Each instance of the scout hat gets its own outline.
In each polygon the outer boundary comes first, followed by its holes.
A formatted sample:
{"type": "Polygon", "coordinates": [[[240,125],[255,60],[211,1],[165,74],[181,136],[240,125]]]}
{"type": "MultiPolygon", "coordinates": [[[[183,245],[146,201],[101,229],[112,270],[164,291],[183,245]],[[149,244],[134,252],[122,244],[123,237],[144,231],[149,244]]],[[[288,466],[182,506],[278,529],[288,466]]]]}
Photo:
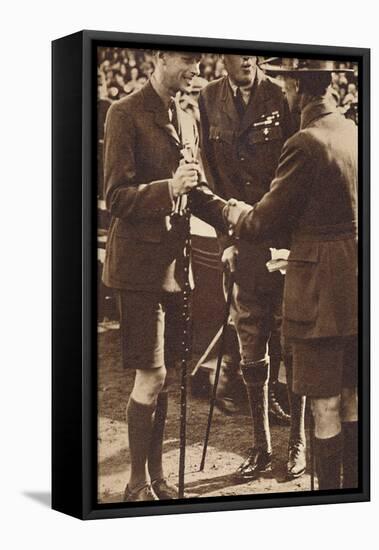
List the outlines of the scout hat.
{"type": "Polygon", "coordinates": [[[295,76],[298,78],[302,75],[307,75],[323,73],[330,73],[334,72],[339,73],[353,73],[355,69],[343,68],[339,68],[336,61],[326,60],[303,59],[291,58],[270,58],[259,65],[265,72],[274,76],[284,75],[295,76]],[[280,62],[277,64],[273,64],[278,61],[280,62]]]}

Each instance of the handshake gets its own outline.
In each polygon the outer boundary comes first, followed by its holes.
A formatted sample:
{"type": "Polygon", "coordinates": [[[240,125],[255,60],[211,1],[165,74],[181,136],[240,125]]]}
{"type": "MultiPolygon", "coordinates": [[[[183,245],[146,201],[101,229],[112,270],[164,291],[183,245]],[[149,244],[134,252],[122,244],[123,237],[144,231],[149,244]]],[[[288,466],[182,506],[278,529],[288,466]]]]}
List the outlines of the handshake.
{"type": "MultiPolygon", "coordinates": [[[[198,161],[191,159],[188,161],[182,159],[170,182],[171,193],[174,199],[188,193],[201,183],[202,172],[198,161]]],[[[239,220],[241,214],[246,213],[252,210],[252,206],[244,202],[231,198],[223,208],[223,215],[225,222],[228,227],[230,232],[232,233],[239,220]]]]}
{"type": "Polygon", "coordinates": [[[231,234],[233,233],[235,227],[238,223],[239,219],[242,214],[250,212],[254,208],[248,204],[243,201],[239,201],[233,198],[229,199],[223,210],[223,216],[231,234]]]}

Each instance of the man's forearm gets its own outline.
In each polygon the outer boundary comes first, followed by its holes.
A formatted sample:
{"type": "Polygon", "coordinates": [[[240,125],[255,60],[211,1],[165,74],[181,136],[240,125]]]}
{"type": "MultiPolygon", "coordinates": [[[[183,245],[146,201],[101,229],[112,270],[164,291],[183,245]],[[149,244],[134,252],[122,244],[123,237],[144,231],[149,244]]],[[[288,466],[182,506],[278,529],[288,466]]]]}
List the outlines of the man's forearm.
{"type": "Polygon", "coordinates": [[[214,194],[206,184],[203,183],[190,192],[191,210],[194,215],[213,226],[214,228],[222,233],[227,233],[227,227],[225,224],[225,219],[223,213],[225,207],[227,203],[224,199],[214,194]]]}

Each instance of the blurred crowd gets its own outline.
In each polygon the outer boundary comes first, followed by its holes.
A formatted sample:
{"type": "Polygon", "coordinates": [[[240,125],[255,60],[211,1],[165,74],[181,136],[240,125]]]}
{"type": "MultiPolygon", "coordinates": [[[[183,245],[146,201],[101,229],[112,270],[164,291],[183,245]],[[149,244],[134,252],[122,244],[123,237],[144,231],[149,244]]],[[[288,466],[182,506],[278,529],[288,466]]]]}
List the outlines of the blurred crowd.
{"type": "MultiPolygon", "coordinates": [[[[104,47],[98,49],[98,98],[109,102],[117,100],[141,88],[148,80],[154,69],[154,51],[150,50],[109,47],[104,47]]],[[[209,82],[226,74],[221,56],[211,53],[203,54],[200,66],[200,75],[194,78],[191,87],[180,97],[180,102],[183,109],[193,114],[198,121],[199,117],[197,102],[198,96],[202,88],[209,82]]],[[[353,77],[345,73],[332,73],[331,89],[340,110],[347,116],[357,121],[358,92],[357,81],[357,69],[353,77]]],[[[355,68],[353,63],[341,63],[339,68],[355,68]]]]}
{"type": "MultiPolygon", "coordinates": [[[[132,93],[142,87],[150,77],[154,69],[153,57],[155,53],[151,50],[134,49],[107,47],[109,48],[99,48],[98,57],[98,99],[114,101],[132,93]]],[[[226,74],[222,59],[216,54],[203,54],[200,66],[200,75],[195,77],[189,89],[181,95],[180,102],[182,108],[186,111],[191,113],[199,121],[199,114],[197,102],[200,91],[207,83],[226,74]]]]}
{"type": "MultiPolygon", "coordinates": [[[[154,53],[152,50],[144,50],[140,49],[136,50],[124,48],[99,48],[98,57],[98,75],[99,97],[103,98],[107,97],[113,100],[119,99],[139,89],[144,85],[151,75],[154,69],[154,65],[153,61],[154,53]]],[[[204,84],[225,74],[224,65],[219,55],[214,54],[203,54],[200,66],[200,81],[204,84]]]]}
{"type": "MultiPolygon", "coordinates": [[[[352,63],[350,67],[355,69],[354,75],[348,78],[346,73],[332,73],[331,82],[331,86],[332,92],[335,96],[340,110],[348,117],[353,119],[358,123],[358,92],[357,79],[358,81],[357,69],[352,63]]],[[[344,68],[346,64],[341,63],[339,68],[344,68]]]]}

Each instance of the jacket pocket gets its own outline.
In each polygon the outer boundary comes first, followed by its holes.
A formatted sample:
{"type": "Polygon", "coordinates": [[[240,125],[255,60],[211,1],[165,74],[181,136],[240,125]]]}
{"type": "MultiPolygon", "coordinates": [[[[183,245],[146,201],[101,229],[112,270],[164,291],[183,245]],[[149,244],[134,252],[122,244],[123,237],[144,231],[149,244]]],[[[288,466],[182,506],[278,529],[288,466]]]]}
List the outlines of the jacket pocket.
{"type": "Polygon", "coordinates": [[[209,133],[209,139],[213,141],[220,142],[229,143],[227,144],[232,145],[234,140],[234,131],[232,130],[223,129],[215,126],[210,126],[209,133]]]}
{"type": "Polygon", "coordinates": [[[288,259],[288,266],[285,278],[285,282],[283,304],[283,317],[289,320],[299,323],[311,323],[315,321],[318,315],[319,303],[319,248],[317,243],[304,242],[295,244],[288,259]]]}

